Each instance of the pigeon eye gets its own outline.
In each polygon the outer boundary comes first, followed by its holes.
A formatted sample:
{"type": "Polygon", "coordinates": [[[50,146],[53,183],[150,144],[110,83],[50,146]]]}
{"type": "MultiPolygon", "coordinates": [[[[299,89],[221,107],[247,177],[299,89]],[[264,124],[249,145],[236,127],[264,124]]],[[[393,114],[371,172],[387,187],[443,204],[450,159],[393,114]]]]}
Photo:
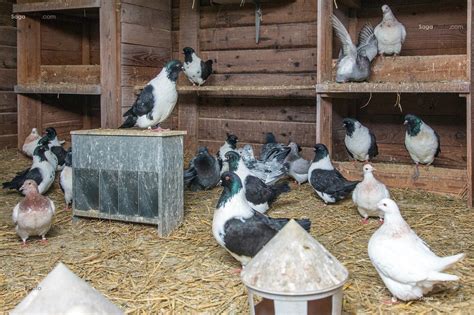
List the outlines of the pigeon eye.
{"type": "Polygon", "coordinates": [[[230,178],[231,177],[227,176],[225,178],[226,181],[230,180],[230,178]]]}
{"type": "Polygon", "coordinates": [[[384,202],[383,206],[387,206],[386,202],[385,204],[384,202]]]}

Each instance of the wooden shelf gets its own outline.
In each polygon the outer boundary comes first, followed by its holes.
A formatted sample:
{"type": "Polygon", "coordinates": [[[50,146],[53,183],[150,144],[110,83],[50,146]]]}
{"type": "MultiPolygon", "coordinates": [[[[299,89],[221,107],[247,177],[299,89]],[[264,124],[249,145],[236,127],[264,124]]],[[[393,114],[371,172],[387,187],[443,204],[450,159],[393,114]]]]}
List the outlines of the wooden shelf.
{"type": "MultiPolygon", "coordinates": [[[[195,93],[199,96],[226,97],[277,97],[281,98],[288,97],[311,98],[316,97],[315,85],[290,85],[268,86],[232,86],[178,86],[177,89],[180,94],[188,94],[195,93]]],[[[144,86],[135,86],[134,90],[136,94],[140,93],[144,86]]]]}
{"type": "Polygon", "coordinates": [[[101,89],[100,85],[96,84],[23,84],[21,85],[17,85],[14,87],[14,91],[19,94],[66,94],[89,95],[101,95],[101,89]]]}
{"type": "Polygon", "coordinates": [[[76,9],[100,8],[101,4],[101,0],[57,0],[55,1],[48,1],[28,3],[16,4],[13,5],[13,13],[29,13],[49,11],[69,10],[76,9]]]}

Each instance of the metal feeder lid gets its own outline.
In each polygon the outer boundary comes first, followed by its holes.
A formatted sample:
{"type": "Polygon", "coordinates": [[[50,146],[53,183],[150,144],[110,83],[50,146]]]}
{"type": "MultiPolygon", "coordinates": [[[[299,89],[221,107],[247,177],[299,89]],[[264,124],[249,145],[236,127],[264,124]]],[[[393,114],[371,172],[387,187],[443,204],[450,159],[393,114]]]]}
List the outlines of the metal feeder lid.
{"type": "Polygon", "coordinates": [[[295,221],[291,220],[262,249],[244,268],[241,274],[241,279],[246,286],[254,290],[281,295],[308,295],[324,293],[339,288],[347,281],[349,273],[345,267],[328,251],[308,233],[295,221]]]}
{"type": "Polygon", "coordinates": [[[11,315],[22,314],[64,314],[68,315],[85,314],[97,315],[108,314],[125,314],[121,310],[83,280],[77,276],[63,264],[59,263],[38,285],[32,292],[23,299],[10,313],[11,315]]]}

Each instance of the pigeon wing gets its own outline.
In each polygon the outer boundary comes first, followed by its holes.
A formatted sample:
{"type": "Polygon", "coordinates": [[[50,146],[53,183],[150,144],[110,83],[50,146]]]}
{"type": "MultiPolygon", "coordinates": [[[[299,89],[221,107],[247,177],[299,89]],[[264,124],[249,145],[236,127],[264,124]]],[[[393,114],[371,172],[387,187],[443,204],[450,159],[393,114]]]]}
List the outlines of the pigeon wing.
{"type": "Polygon", "coordinates": [[[332,195],[337,194],[348,189],[354,188],[357,182],[352,182],[348,181],[336,170],[326,170],[316,169],[311,174],[311,183],[314,189],[320,192],[332,195]]]}
{"type": "Polygon", "coordinates": [[[204,63],[201,59],[201,77],[203,80],[207,80],[207,79],[212,73],[212,64],[213,64],[212,60],[208,60],[205,62],[204,63]]]}
{"type": "Polygon", "coordinates": [[[440,146],[440,137],[439,135],[435,130],[434,133],[437,139],[437,148],[435,153],[435,157],[438,157],[441,151],[440,146]]]}
{"type": "Polygon", "coordinates": [[[245,179],[245,184],[246,190],[245,194],[248,201],[254,204],[258,205],[271,200],[273,193],[271,188],[263,182],[260,178],[250,175],[245,179]]]}
{"type": "Polygon", "coordinates": [[[369,158],[372,158],[378,155],[378,147],[376,143],[376,138],[374,134],[370,131],[369,130],[370,140],[370,145],[368,153],[369,154],[369,158]]]}
{"type": "Polygon", "coordinates": [[[332,17],[332,25],[335,31],[337,36],[341,42],[344,56],[351,56],[355,59],[357,54],[357,50],[355,45],[353,43],[349,34],[347,30],[339,19],[334,15],[332,17]]]}
{"type": "Polygon", "coordinates": [[[378,51],[377,44],[377,40],[375,36],[373,27],[369,24],[365,24],[359,33],[359,35],[357,51],[360,52],[361,50],[365,50],[367,58],[371,61],[376,57],[378,51]]]}
{"type": "Polygon", "coordinates": [[[150,113],[153,109],[155,100],[154,97],[153,92],[154,86],[150,85],[145,86],[145,87],[137,98],[131,109],[124,114],[124,117],[127,116],[131,115],[132,113],[136,115],[137,116],[142,116],[150,113]]]}

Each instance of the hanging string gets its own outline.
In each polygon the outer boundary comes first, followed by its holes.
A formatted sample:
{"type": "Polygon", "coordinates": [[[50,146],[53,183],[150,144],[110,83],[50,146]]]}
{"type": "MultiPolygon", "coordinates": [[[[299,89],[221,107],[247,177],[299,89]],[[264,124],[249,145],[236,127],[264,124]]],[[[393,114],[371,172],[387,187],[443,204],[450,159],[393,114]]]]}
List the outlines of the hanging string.
{"type": "Polygon", "coordinates": [[[401,104],[401,96],[400,92],[397,92],[397,96],[396,101],[394,107],[397,107],[397,105],[401,113],[403,113],[403,110],[401,104]]]}
{"type": "Polygon", "coordinates": [[[368,101],[367,100],[366,104],[359,108],[362,109],[369,105],[370,102],[372,97],[372,92],[370,92],[370,95],[368,101]]]}

